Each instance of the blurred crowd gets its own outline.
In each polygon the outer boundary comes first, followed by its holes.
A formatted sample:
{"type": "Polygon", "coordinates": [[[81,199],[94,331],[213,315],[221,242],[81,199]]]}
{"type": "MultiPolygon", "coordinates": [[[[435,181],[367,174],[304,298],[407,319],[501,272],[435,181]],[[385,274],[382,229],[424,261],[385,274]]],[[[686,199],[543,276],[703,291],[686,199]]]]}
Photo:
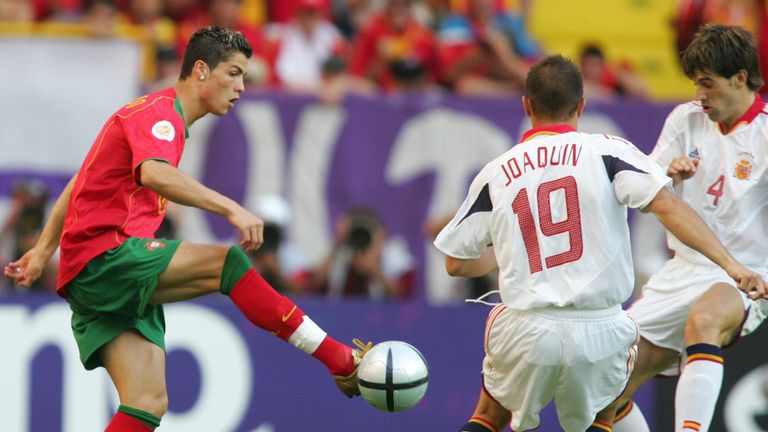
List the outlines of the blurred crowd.
{"type": "MultiPolygon", "coordinates": [[[[177,78],[185,41],[197,28],[213,24],[237,29],[247,37],[254,48],[254,56],[249,69],[249,89],[272,88],[315,94],[332,103],[348,92],[449,91],[473,95],[501,96],[520,92],[528,69],[543,53],[542,47],[530,35],[526,25],[531,0],[0,0],[0,25],[9,23],[19,28],[53,26],[74,28],[71,32],[93,38],[126,37],[140,40],[146,48],[144,75],[146,92],[163,88],[177,78]]],[[[592,46],[601,56],[589,56],[596,77],[597,96],[645,96],[643,85],[624,86],[623,81],[638,81],[630,66],[620,65],[615,74],[597,46],[592,46]]]]}
{"type": "MultiPolygon", "coordinates": [[[[247,37],[254,48],[254,57],[249,69],[249,89],[274,88],[316,94],[330,101],[337,100],[347,92],[453,91],[461,94],[499,96],[520,92],[528,67],[544,54],[545,48],[532,37],[526,24],[533,0],[0,0],[0,26],[12,25],[11,29],[55,27],[60,34],[62,26],[72,28],[69,32],[95,38],[126,37],[141,41],[146,48],[144,73],[146,92],[165,87],[177,78],[185,41],[197,28],[212,24],[237,29],[247,37]]],[[[673,24],[677,51],[682,51],[703,22],[740,25],[752,32],[760,43],[761,54],[768,53],[768,16],[765,0],[678,0],[673,24]]],[[[579,59],[585,75],[587,97],[602,99],[621,97],[645,98],[649,91],[633,65],[623,58],[608,59],[599,43],[586,42],[580,50],[579,59]]],[[[768,55],[762,55],[764,71],[768,70],[768,55]]]]}

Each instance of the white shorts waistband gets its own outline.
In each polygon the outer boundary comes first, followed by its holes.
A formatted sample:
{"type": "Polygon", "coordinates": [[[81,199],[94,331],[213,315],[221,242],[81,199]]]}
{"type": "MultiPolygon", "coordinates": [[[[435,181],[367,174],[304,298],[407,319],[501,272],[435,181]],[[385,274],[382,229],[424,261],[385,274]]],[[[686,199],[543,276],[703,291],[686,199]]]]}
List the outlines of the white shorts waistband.
{"type": "Polygon", "coordinates": [[[622,312],[621,305],[616,305],[608,308],[598,309],[587,309],[571,307],[550,307],[533,309],[520,312],[544,316],[551,319],[557,319],[583,321],[598,320],[614,317],[622,312]]]}

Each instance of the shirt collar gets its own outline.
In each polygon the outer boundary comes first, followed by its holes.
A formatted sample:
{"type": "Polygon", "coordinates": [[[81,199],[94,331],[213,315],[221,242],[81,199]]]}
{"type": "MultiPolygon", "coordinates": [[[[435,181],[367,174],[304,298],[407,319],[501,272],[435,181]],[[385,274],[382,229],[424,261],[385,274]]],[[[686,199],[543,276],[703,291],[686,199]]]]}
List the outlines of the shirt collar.
{"type": "Polygon", "coordinates": [[[521,143],[529,140],[541,135],[554,135],[566,133],[571,132],[576,132],[576,129],[569,125],[563,124],[556,124],[554,125],[546,125],[530,129],[524,133],[521,139],[521,143]]]}
{"type": "Polygon", "coordinates": [[[734,130],[739,126],[743,124],[748,124],[752,122],[762,111],[766,105],[766,104],[762,99],[759,94],[756,93],[754,102],[750,107],[733,125],[730,129],[724,130],[722,124],[718,122],[718,127],[722,134],[726,135],[734,130]]]}
{"type": "Polygon", "coordinates": [[[178,97],[175,92],[175,91],[176,90],[171,87],[171,92],[173,93],[174,99],[174,108],[176,112],[180,115],[184,123],[185,129],[185,139],[189,138],[189,132],[187,127],[186,124],[185,116],[178,97]]]}

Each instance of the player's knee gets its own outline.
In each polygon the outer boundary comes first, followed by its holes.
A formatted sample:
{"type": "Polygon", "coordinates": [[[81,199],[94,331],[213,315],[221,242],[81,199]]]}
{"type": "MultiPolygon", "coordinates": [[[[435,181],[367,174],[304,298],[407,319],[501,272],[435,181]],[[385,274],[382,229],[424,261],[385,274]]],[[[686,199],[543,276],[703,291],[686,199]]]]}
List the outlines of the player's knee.
{"type": "Polygon", "coordinates": [[[147,397],[145,402],[147,406],[147,411],[159,417],[163,417],[166,412],[167,412],[169,404],[167,393],[163,392],[147,397]]]}
{"type": "Polygon", "coordinates": [[[229,295],[236,284],[242,277],[252,266],[251,261],[243,250],[238,247],[234,246],[228,249],[222,271],[220,286],[220,291],[226,295],[229,295]]]}
{"type": "Polygon", "coordinates": [[[167,412],[169,403],[168,399],[167,392],[160,390],[146,392],[132,398],[121,399],[121,404],[153,415],[158,417],[162,417],[167,412]]]}
{"type": "Polygon", "coordinates": [[[687,337],[696,339],[710,336],[719,333],[718,322],[711,314],[698,312],[699,311],[691,311],[686,322],[685,329],[685,333],[687,337]]]}

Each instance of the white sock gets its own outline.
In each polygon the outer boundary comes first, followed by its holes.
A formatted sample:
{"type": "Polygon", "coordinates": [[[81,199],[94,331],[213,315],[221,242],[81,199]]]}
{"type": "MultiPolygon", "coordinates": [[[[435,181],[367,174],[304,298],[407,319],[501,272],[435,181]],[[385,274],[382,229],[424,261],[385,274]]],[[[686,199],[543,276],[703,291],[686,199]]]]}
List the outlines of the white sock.
{"type": "Polygon", "coordinates": [[[308,317],[309,316],[304,315],[302,324],[288,337],[287,342],[308,354],[314,353],[325,338],[327,334],[308,317]]]}
{"type": "Polygon", "coordinates": [[[617,418],[614,423],[613,428],[613,432],[650,432],[650,429],[642,412],[638,406],[632,402],[630,402],[627,407],[622,407],[617,414],[617,418]]]}
{"type": "Polygon", "coordinates": [[[686,351],[688,358],[678,383],[675,398],[675,432],[705,432],[709,430],[710,425],[720,391],[723,378],[723,362],[722,353],[719,347],[707,344],[698,344],[687,347],[686,351]]]}

